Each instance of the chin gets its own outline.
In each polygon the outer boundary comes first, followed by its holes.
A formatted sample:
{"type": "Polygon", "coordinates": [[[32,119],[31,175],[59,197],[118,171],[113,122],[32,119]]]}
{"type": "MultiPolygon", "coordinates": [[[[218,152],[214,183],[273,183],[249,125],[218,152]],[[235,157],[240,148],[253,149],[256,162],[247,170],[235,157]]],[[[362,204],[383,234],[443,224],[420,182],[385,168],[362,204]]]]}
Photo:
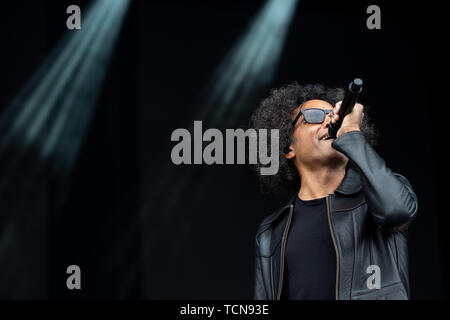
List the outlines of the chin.
{"type": "Polygon", "coordinates": [[[324,157],[325,158],[327,159],[326,162],[331,164],[334,166],[345,164],[348,162],[348,158],[345,155],[334,149],[330,150],[332,151],[328,150],[328,151],[324,157]]]}
{"type": "Polygon", "coordinates": [[[348,161],[348,158],[344,155],[341,153],[336,151],[331,158],[331,162],[337,165],[346,165],[348,161]]]}

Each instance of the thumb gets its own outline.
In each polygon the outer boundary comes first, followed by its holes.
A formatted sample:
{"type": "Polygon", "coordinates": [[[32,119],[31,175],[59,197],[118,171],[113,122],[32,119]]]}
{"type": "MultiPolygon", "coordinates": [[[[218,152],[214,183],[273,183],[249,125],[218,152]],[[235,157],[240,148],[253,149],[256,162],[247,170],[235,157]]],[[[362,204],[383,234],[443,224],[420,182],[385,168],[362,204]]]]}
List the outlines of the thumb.
{"type": "Polygon", "coordinates": [[[340,110],[342,102],[343,101],[340,101],[336,103],[334,109],[333,107],[333,112],[334,114],[338,114],[340,110]]]}

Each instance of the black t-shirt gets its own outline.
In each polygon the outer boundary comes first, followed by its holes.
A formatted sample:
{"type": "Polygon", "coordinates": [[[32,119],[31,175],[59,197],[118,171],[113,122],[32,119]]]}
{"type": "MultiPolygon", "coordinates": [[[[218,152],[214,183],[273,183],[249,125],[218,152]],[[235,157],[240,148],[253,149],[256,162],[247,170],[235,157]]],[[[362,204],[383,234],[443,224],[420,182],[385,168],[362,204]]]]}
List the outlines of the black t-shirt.
{"type": "Polygon", "coordinates": [[[285,288],[283,295],[285,299],[298,300],[322,300],[335,299],[336,263],[336,255],[328,223],[326,202],[326,198],[303,201],[298,196],[295,202],[293,215],[288,234],[285,261],[285,269],[284,284],[285,288]]]}

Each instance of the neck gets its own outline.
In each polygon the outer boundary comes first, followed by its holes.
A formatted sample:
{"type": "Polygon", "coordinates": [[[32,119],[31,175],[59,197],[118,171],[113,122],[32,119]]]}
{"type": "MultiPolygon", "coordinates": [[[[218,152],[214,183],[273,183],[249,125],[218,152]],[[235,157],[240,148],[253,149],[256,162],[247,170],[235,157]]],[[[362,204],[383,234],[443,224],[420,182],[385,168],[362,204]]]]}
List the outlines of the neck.
{"type": "Polygon", "coordinates": [[[313,170],[303,170],[300,172],[301,180],[301,186],[298,195],[302,200],[309,200],[321,198],[325,197],[329,194],[333,193],[341,183],[345,175],[345,164],[337,167],[327,167],[317,168],[313,170]]]}

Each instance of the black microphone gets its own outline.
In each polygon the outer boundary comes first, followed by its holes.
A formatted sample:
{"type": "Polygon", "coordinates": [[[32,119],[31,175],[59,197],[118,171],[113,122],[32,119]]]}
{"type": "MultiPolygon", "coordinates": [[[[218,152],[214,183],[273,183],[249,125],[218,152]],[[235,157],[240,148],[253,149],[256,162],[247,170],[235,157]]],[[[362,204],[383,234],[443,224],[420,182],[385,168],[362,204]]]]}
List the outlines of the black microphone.
{"type": "Polygon", "coordinates": [[[334,124],[330,123],[329,126],[328,133],[330,138],[335,139],[338,131],[343,121],[344,117],[348,114],[352,112],[353,108],[356,103],[358,97],[362,90],[363,81],[359,78],[355,78],[349,85],[347,89],[340,108],[339,113],[339,120],[334,124]]]}

